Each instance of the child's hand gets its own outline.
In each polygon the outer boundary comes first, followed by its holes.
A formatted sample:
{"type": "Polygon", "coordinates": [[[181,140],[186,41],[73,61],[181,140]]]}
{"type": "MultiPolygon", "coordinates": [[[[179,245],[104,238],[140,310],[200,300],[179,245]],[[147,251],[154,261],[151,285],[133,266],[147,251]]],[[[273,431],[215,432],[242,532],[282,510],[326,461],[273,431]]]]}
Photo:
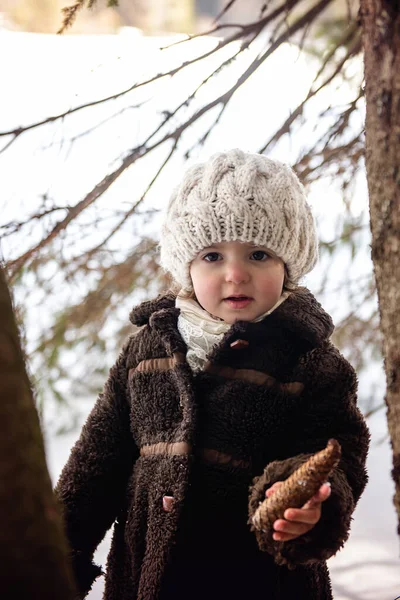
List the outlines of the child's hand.
{"type": "MultiPolygon", "coordinates": [[[[329,483],[324,483],[320,488],[316,495],[311,498],[302,508],[298,509],[290,508],[285,511],[284,515],[284,519],[279,519],[274,522],[274,527],[273,540],[282,542],[292,540],[306,533],[312,529],[319,520],[321,516],[321,505],[330,495],[331,491],[329,483]]],[[[273,494],[276,489],[283,483],[281,482],[275,482],[266,492],[267,497],[273,494]]]]}

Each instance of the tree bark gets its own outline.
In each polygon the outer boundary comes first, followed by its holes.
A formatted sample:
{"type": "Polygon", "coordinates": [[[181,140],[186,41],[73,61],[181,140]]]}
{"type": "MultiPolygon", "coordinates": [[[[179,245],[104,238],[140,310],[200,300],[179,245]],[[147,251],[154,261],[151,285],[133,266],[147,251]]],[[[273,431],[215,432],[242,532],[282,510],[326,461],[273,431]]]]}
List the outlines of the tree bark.
{"type": "Polygon", "coordinates": [[[393,453],[393,469],[392,474],[395,484],[395,494],[394,501],[398,516],[398,532],[400,536],[400,192],[400,0],[361,0],[360,12],[363,29],[366,93],[366,163],[370,204],[370,216],[372,236],[372,255],[378,295],[387,386],[386,397],[388,425],[393,453]]]}
{"type": "Polygon", "coordinates": [[[9,600],[71,600],[76,596],[67,559],[67,548],[62,529],[61,519],[57,508],[45,459],[44,446],[29,380],[26,372],[10,296],[3,271],[0,266],[0,421],[1,425],[0,450],[0,596],[9,600]]]}

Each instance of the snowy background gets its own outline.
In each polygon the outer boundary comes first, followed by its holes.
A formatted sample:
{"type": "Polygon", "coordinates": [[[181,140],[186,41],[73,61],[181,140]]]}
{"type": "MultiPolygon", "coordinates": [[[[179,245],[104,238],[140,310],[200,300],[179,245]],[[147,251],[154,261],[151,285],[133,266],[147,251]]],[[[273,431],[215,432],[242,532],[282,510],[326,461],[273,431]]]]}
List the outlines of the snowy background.
{"type": "MultiPolygon", "coordinates": [[[[115,92],[154,69],[161,71],[170,59],[159,51],[165,40],[143,37],[138,31],[125,28],[117,35],[59,37],[55,36],[12,32],[0,29],[0,53],[8,59],[0,62],[0,75],[2,86],[0,120],[0,131],[30,123],[87,101],[115,92]]],[[[69,123],[62,122],[36,130],[19,140],[0,156],[0,221],[4,223],[17,215],[32,213],[44,183],[61,205],[67,201],[74,204],[109,170],[121,150],[134,146],[146,130],[157,106],[163,107],[174,100],[177,86],[165,81],[152,90],[154,97],[140,112],[127,111],[123,120],[113,121],[101,131],[75,144],[73,153],[65,140],[78,131],[84,121],[88,129],[92,119],[100,119],[103,108],[92,114],[85,110],[69,123]]],[[[399,542],[396,532],[396,519],[392,501],[394,490],[390,474],[391,458],[384,410],[369,419],[372,437],[368,466],[370,481],[356,511],[349,540],[342,551],[329,561],[335,600],[392,600],[400,595],[399,542]]],[[[233,146],[254,151],[268,136],[268,130],[274,131],[274,127],[305,94],[312,78],[306,63],[294,48],[284,46],[232,101],[216,134],[210,137],[204,153],[233,146]],[[251,108],[244,119],[240,118],[243,105],[249,106],[251,97],[251,108]],[[273,95],[268,83],[274,81],[273,95]],[[278,77],[283,68],[286,78],[278,77]]],[[[142,167],[132,169],[102,198],[104,209],[116,202],[132,202],[150,174],[142,167]]],[[[339,210],[336,190],[322,181],[310,197],[320,230],[328,234],[333,215],[339,210]]],[[[51,429],[45,431],[49,469],[55,482],[80,431],[57,437],[51,429]]],[[[166,200],[164,189],[170,189],[181,171],[183,156],[179,153],[146,201],[150,207],[163,208],[166,200]]],[[[382,398],[384,381],[381,365],[371,364],[371,368],[360,375],[360,394],[368,394],[371,388],[382,398]]],[[[297,155],[301,140],[291,140],[278,148],[273,157],[289,162],[297,155]]],[[[366,183],[360,178],[353,210],[367,213],[366,183]]],[[[346,311],[338,299],[327,297],[321,301],[336,321],[346,311]]],[[[337,286],[347,265],[348,256],[345,252],[331,273],[331,287],[337,286]]],[[[368,273],[371,267],[367,242],[364,250],[350,268],[368,273]]],[[[323,263],[306,282],[312,290],[317,288],[324,269],[323,263]]],[[[97,551],[96,560],[104,566],[109,540],[108,535],[97,551]]],[[[98,580],[89,596],[90,600],[101,599],[102,580],[98,580]]],[[[82,421],[93,404],[94,398],[79,405],[82,421]]],[[[194,72],[180,80],[184,94],[191,78],[200,75],[194,72]]],[[[1,249],[6,255],[17,250],[3,240],[1,249]]],[[[204,39],[195,43],[210,47],[216,41],[204,39]]],[[[29,319],[33,324],[38,317],[35,311],[44,309],[32,309],[29,319]]],[[[149,233],[157,231],[156,218],[148,228],[149,233]]],[[[346,102],[347,89],[337,90],[346,102]]],[[[152,157],[147,163],[149,171],[153,172],[152,157]]],[[[199,47],[194,47],[188,52],[198,52],[199,47]]],[[[173,53],[182,51],[178,45],[173,53]]],[[[134,229],[130,235],[139,235],[134,229]]]]}

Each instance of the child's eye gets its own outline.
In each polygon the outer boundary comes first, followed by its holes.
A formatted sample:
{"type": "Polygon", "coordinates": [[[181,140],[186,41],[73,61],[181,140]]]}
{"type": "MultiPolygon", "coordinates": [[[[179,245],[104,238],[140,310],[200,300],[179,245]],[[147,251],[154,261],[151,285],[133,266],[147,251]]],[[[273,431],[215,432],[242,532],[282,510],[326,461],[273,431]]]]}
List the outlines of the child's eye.
{"type": "Polygon", "coordinates": [[[265,260],[269,258],[269,256],[266,251],[258,250],[256,251],[254,251],[251,255],[252,259],[257,261],[261,261],[265,260]]]}
{"type": "Polygon", "coordinates": [[[217,261],[220,257],[219,253],[215,252],[210,252],[203,257],[203,261],[204,260],[208,262],[213,262],[217,261]]]}

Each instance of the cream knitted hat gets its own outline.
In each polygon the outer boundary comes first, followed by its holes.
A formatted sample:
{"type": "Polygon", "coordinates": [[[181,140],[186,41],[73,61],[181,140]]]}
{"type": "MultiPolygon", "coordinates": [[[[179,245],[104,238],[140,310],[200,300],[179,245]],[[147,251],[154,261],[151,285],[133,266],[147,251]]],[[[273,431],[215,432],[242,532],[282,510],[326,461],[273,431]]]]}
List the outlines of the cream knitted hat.
{"type": "Polygon", "coordinates": [[[314,220],[301,183],[289,166],[259,154],[252,154],[236,149],[230,151],[214,154],[207,162],[193,166],[187,170],[180,185],[175,189],[170,200],[161,233],[160,246],[161,265],[183,289],[192,290],[192,284],[189,271],[191,262],[203,248],[225,241],[241,241],[266,246],[285,262],[290,280],[297,281],[315,266],[318,256],[318,243],[314,220]]]}

